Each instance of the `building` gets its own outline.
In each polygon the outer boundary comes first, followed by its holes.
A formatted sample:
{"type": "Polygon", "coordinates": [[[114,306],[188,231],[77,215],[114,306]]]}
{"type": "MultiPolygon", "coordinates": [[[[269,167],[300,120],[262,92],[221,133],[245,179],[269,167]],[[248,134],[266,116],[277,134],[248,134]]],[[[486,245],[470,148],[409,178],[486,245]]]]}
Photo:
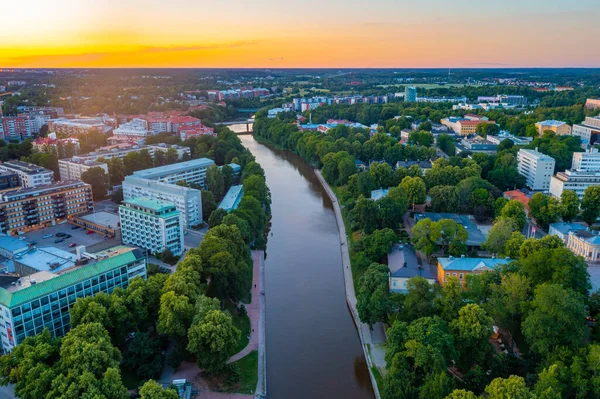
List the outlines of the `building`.
{"type": "Polygon", "coordinates": [[[524,146],[528,145],[533,141],[533,137],[521,137],[515,136],[511,134],[507,131],[502,131],[497,135],[487,135],[485,139],[492,143],[499,145],[502,141],[507,139],[512,141],[514,145],[519,146],[524,146]]]}
{"type": "Polygon", "coordinates": [[[223,209],[228,212],[237,209],[238,206],[243,197],[244,193],[243,185],[236,185],[230,187],[220,204],[219,204],[218,208],[223,209]]]}
{"type": "Polygon", "coordinates": [[[54,225],[64,221],[73,216],[90,212],[93,208],[91,185],[78,181],[69,181],[67,182],[56,182],[48,185],[7,191],[2,193],[0,204],[0,232],[12,234],[19,232],[25,232],[54,225]]]}
{"type": "Polygon", "coordinates": [[[570,135],[572,130],[571,126],[564,122],[555,120],[544,120],[546,121],[537,122],[535,125],[537,129],[540,136],[546,131],[551,131],[559,135],[570,135]]]}
{"type": "Polygon", "coordinates": [[[11,260],[17,256],[26,252],[30,250],[30,245],[26,242],[10,236],[2,234],[0,237],[0,255],[10,260],[11,260]]]}
{"type": "Polygon", "coordinates": [[[558,173],[551,177],[550,186],[550,193],[559,199],[564,190],[572,190],[582,199],[585,191],[589,186],[600,185],[600,155],[596,149],[592,149],[587,151],[573,154],[572,168],[558,173]]]}
{"type": "Polygon", "coordinates": [[[279,113],[286,112],[289,110],[285,108],[272,108],[274,109],[269,109],[267,112],[267,117],[270,118],[275,118],[279,113]]]}
{"type": "Polygon", "coordinates": [[[33,148],[40,152],[46,152],[51,149],[58,150],[58,146],[66,147],[71,146],[74,154],[78,154],[80,149],[80,144],[78,139],[74,137],[70,137],[63,139],[57,139],[55,133],[49,133],[47,137],[38,137],[32,142],[33,148]]]}
{"type": "Polygon", "coordinates": [[[123,190],[124,200],[129,200],[138,197],[143,197],[158,200],[167,201],[175,204],[182,220],[182,225],[186,228],[190,228],[198,225],[203,222],[201,194],[200,190],[180,186],[173,184],[132,176],[126,176],[123,185],[123,190]]]}
{"type": "Polygon", "coordinates": [[[97,118],[88,118],[72,119],[60,118],[48,121],[48,127],[50,132],[61,133],[68,136],[86,134],[93,132],[102,133],[106,134],[110,132],[112,128],[109,124],[109,120],[103,117],[97,118]]]}
{"type": "Polygon", "coordinates": [[[575,124],[572,129],[572,135],[581,137],[582,143],[582,148],[588,148],[600,142],[600,116],[596,116],[594,117],[586,117],[584,121],[580,124],[575,124]]]}
{"type": "Polygon", "coordinates": [[[142,149],[148,149],[152,157],[157,151],[162,152],[166,152],[171,149],[176,151],[178,159],[181,160],[185,156],[191,156],[191,151],[190,147],[183,146],[179,145],[172,145],[161,143],[159,144],[147,145],[142,149]]]}
{"type": "Polygon", "coordinates": [[[488,120],[488,118],[473,114],[468,114],[465,118],[455,117],[451,117],[445,118],[441,120],[441,124],[446,126],[451,129],[457,134],[465,136],[466,135],[470,135],[476,133],[477,126],[481,124],[495,124],[495,121],[488,120]]]}
{"type": "Polygon", "coordinates": [[[125,138],[129,140],[137,140],[144,139],[147,137],[156,133],[152,132],[148,130],[148,122],[143,119],[136,118],[131,121],[121,124],[118,128],[114,129],[113,134],[115,136],[118,138],[125,138]]]}
{"type": "Polygon", "coordinates": [[[387,188],[385,189],[381,188],[376,190],[371,191],[371,199],[375,201],[376,201],[387,196],[389,192],[389,189],[387,188]]]}
{"type": "Polygon", "coordinates": [[[554,235],[558,237],[566,244],[568,243],[569,235],[570,231],[586,230],[586,227],[580,224],[574,223],[560,222],[556,222],[558,223],[553,223],[549,225],[549,234],[554,235]]]}
{"type": "Polygon", "coordinates": [[[406,86],[405,90],[404,99],[405,102],[417,102],[417,88],[413,86],[406,86]]]}
{"type": "Polygon", "coordinates": [[[483,103],[485,102],[490,103],[494,103],[505,104],[509,106],[522,106],[526,105],[528,101],[527,97],[520,95],[509,95],[501,94],[503,95],[489,96],[480,96],[476,99],[478,103],[483,103]]]}
{"type": "Polygon", "coordinates": [[[64,181],[69,180],[81,180],[81,175],[88,170],[92,168],[98,167],[102,169],[108,175],[108,167],[106,163],[89,160],[84,160],[77,158],[68,158],[58,160],[59,166],[60,180],[64,181]]]}
{"type": "Polygon", "coordinates": [[[532,190],[537,191],[548,192],[550,187],[550,181],[554,172],[555,164],[555,160],[551,157],[536,150],[526,149],[520,149],[517,155],[518,167],[519,174],[525,177],[527,186],[532,190]]]}
{"type": "Polygon", "coordinates": [[[99,212],[94,212],[83,215],[74,216],[68,219],[69,223],[75,226],[79,226],[87,230],[93,231],[104,236],[120,238],[120,223],[119,216],[114,213],[103,211],[99,212]]]}
{"type": "Polygon", "coordinates": [[[184,250],[183,237],[183,229],[179,212],[174,203],[138,197],[129,200],[125,200],[119,208],[123,243],[130,244],[146,249],[153,254],[162,253],[167,249],[175,256],[180,256],[184,250]]]}
{"type": "Polygon", "coordinates": [[[592,232],[585,230],[571,230],[568,234],[567,246],[575,255],[582,256],[587,262],[596,262],[600,261],[600,236],[598,236],[598,232],[592,232]]]}
{"type": "Polygon", "coordinates": [[[589,109],[595,109],[600,108],[600,99],[587,99],[585,105],[586,108],[589,109]]]}
{"type": "Polygon", "coordinates": [[[215,134],[214,128],[207,127],[205,125],[189,128],[179,128],[179,135],[181,140],[185,140],[189,138],[202,136],[204,135],[208,135],[216,137],[216,132],[215,134]]]}
{"type": "Polygon", "coordinates": [[[486,240],[486,236],[481,232],[473,221],[473,216],[453,213],[437,213],[427,212],[422,214],[415,214],[414,218],[416,222],[426,218],[428,218],[434,222],[437,222],[443,219],[449,219],[454,221],[458,224],[463,226],[468,231],[468,236],[466,244],[469,246],[480,247],[486,240]]]}
{"type": "Polygon", "coordinates": [[[447,258],[438,258],[438,272],[437,274],[438,282],[443,286],[449,277],[456,277],[464,289],[467,281],[467,276],[471,274],[480,274],[484,272],[491,271],[501,266],[509,263],[511,259],[493,258],[470,258],[464,257],[456,258],[451,256],[447,258]]]}
{"type": "Polygon", "coordinates": [[[137,171],[133,173],[134,177],[175,184],[182,181],[189,185],[196,184],[205,189],[206,187],[205,181],[206,177],[206,171],[210,165],[214,165],[214,161],[207,158],[201,158],[192,160],[154,168],[137,171]]]}
{"type": "Polygon", "coordinates": [[[0,172],[0,190],[5,190],[7,189],[19,187],[19,179],[17,174],[12,172],[9,172],[4,171],[0,172]]]}
{"type": "Polygon", "coordinates": [[[389,279],[389,291],[392,293],[407,293],[407,282],[410,278],[417,277],[425,278],[431,284],[436,283],[436,278],[431,272],[428,267],[424,268],[419,265],[417,256],[412,246],[408,245],[402,245],[394,244],[388,255],[388,266],[390,270],[389,279]]]}
{"type": "Polygon", "coordinates": [[[146,263],[145,258],[139,249],[121,246],[95,254],[84,253],[85,247],[78,247],[78,256],[52,247],[34,249],[15,260],[15,268],[30,273],[26,275],[8,274],[2,276],[3,283],[0,289],[0,312],[2,319],[0,326],[0,340],[4,354],[9,352],[27,337],[39,334],[47,327],[55,338],[63,336],[70,330],[70,309],[78,298],[91,296],[101,292],[111,293],[117,287],[126,288],[132,279],[139,277],[146,278],[146,263]]]}
{"type": "Polygon", "coordinates": [[[467,100],[468,101],[466,97],[417,97],[415,102],[424,103],[467,103],[467,100]]]}
{"type": "Polygon", "coordinates": [[[455,144],[457,154],[458,154],[464,151],[468,151],[474,153],[483,153],[491,155],[495,154],[497,151],[498,145],[491,142],[478,136],[474,137],[476,138],[471,139],[463,138],[460,142],[455,144]]]}
{"type": "Polygon", "coordinates": [[[21,161],[15,160],[13,161],[7,161],[3,163],[0,163],[0,171],[9,172],[17,174],[19,180],[19,184],[24,188],[33,187],[50,184],[54,179],[54,172],[50,170],[37,165],[21,161]]]}
{"type": "Polygon", "coordinates": [[[40,131],[36,127],[36,121],[32,118],[28,116],[18,116],[16,117],[0,117],[0,138],[6,141],[13,141],[20,142],[32,137],[40,131]]]}
{"type": "Polygon", "coordinates": [[[531,198],[528,196],[523,192],[519,190],[510,190],[512,191],[507,191],[503,193],[503,197],[509,200],[515,200],[522,203],[526,212],[528,216],[530,211],[529,204],[531,198]]]}

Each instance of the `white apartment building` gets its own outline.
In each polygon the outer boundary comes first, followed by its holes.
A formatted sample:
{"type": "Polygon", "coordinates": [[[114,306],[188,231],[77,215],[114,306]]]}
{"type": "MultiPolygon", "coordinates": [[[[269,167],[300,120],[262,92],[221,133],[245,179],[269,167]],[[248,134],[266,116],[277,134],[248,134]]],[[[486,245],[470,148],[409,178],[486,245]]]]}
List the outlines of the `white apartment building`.
{"type": "Polygon", "coordinates": [[[142,119],[136,118],[131,121],[126,123],[121,124],[118,128],[113,131],[113,134],[118,137],[137,138],[144,138],[153,134],[154,133],[148,130],[148,123],[142,119]]]}
{"type": "Polygon", "coordinates": [[[86,171],[92,168],[96,167],[100,167],[108,175],[108,167],[106,163],[98,162],[91,160],[82,160],[74,157],[72,158],[62,159],[58,161],[59,165],[60,180],[64,181],[69,180],[81,180],[81,175],[86,171]]]}
{"type": "Polygon", "coordinates": [[[180,256],[184,249],[183,230],[181,223],[180,213],[174,203],[139,197],[124,201],[119,210],[123,243],[130,244],[146,249],[152,253],[161,253],[168,249],[174,256],[180,256]]]}
{"type": "Polygon", "coordinates": [[[12,172],[18,175],[20,185],[24,188],[40,186],[41,185],[46,185],[52,183],[54,179],[54,172],[50,170],[37,165],[21,161],[16,160],[12,161],[7,161],[3,163],[0,163],[0,171],[12,172]]]}
{"type": "Polygon", "coordinates": [[[170,145],[161,143],[159,144],[142,146],[145,148],[147,148],[152,155],[157,151],[167,152],[170,149],[174,149],[178,155],[178,159],[182,159],[183,155],[191,155],[191,151],[190,147],[183,146],[177,145],[170,145]]]}
{"type": "Polygon", "coordinates": [[[550,187],[550,193],[559,199],[564,190],[574,190],[581,200],[585,191],[589,186],[600,185],[600,155],[596,149],[593,149],[588,151],[579,153],[574,153],[573,156],[572,168],[563,172],[560,172],[551,178],[550,187]]]}
{"type": "Polygon", "coordinates": [[[545,192],[549,191],[551,178],[554,172],[555,164],[555,159],[536,150],[526,149],[520,149],[517,155],[518,169],[519,173],[526,178],[526,185],[531,189],[535,191],[541,191],[545,192]]]}
{"type": "Polygon", "coordinates": [[[207,158],[201,158],[193,160],[139,171],[133,173],[134,177],[174,184],[184,180],[187,184],[197,184],[203,188],[205,188],[206,171],[209,166],[214,165],[214,161],[207,158]]]}
{"type": "Polygon", "coordinates": [[[582,148],[587,148],[599,142],[600,140],[600,116],[593,117],[586,117],[584,121],[580,124],[573,125],[572,131],[572,135],[581,137],[582,143],[582,148]]]}
{"type": "Polygon", "coordinates": [[[134,175],[125,177],[123,184],[123,190],[124,200],[127,201],[139,197],[143,197],[151,199],[172,202],[180,213],[182,224],[186,229],[201,224],[203,220],[201,194],[200,190],[180,186],[173,184],[142,178],[134,175]]]}

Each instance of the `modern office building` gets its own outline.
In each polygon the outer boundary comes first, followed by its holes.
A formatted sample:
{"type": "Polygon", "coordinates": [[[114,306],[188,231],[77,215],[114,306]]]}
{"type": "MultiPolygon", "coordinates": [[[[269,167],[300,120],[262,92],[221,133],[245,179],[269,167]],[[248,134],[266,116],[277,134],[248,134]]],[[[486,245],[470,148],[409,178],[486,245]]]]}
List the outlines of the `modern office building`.
{"type": "Polygon", "coordinates": [[[151,254],[161,253],[168,249],[174,256],[180,256],[183,251],[183,229],[179,212],[174,204],[170,202],[154,200],[146,198],[138,197],[129,200],[125,200],[119,208],[123,243],[135,245],[148,250],[151,254]]]}
{"type": "Polygon", "coordinates": [[[527,186],[532,190],[545,192],[549,191],[551,178],[554,172],[555,165],[555,161],[553,158],[538,151],[529,149],[520,149],[517,155],[518,167],[519,174],[525,177],[527,186]]]}
{"type": "Polygon", "coordinates": [[[62,181],[47,185],[6,191],[2,193],[0,203],[0,232],[14,234],[20,231],[25,232],[57,224],[72,216],[87,213],[93,210],[91,185],[78,181],[62,181]]]}
{"type": "Polygon", "coordinates": [[[243,185],[236,185],[230,187],[226,194],[221,202],[218,207],[228,212],[235,210],[238,206],[240,202],[243,197],[244,193],[243,185]]]}
{"type": "Polygon", "coordinates": [[[186,229],[201,224],[203,220],[202,209],[201,191],[199,190],[168,183],[138,177],[134,176],[126,176],[123,185],[123,190],[124,200],[130,200],[139,197],[143,197],[158,200],[167,201],[175,204],[182,220],[182,224],[186,229]]]}
{"type": "Polygon", "coordinates": [[[18,177],[20,185],[24,188],[35,187],[52,183],[54,179],[54,172],[50,170],[37,165],[17,160],[0,163],[0,171],[15,173],[18,177]]]}
{"type": "Polygon", "coordinates": [[[15,259],[15,269],[22,273],[3,274],[0,280],[0,340],[4,354],[9,352],[26,338],[40,333],[47,327],[55,337],[64,336],[70,329],[70,310],[77,299],[94,295],[100,292],[110,293],[117,287],[126,288],[132,279],[138,277],[146,278],[146,261],[141,249],[119,246],[94,254],[85,253],[85,247],[77,247],[77,255],[51,247],[33,249],[15,259]]]}
{"type": "Polygon", "coordinates": [[[200,158],[192,160],[134,172],[133,175],[134,177],[174,184],[183,181],[188,184],[196,184],[204,188],[206,187],[205,181],[206,177],[206,171],[210,165],[214,165],[214,161],[207,158],[200,158]]]}
{"type": "Polygon", "coordinates": [[[570,135],[572,130],[571,126],[564,122],[555,120],[544,120],[546,121],[537,122],[535,125],[537,129],[540,136],[546,131],[552,131],[558,135],[570,135]]]}
{"type": "Polygon", "coordinates": [[[405,90],[404,101],[407,102],[417,102],[417,88],[413,86],[406,86],[405,90]]]}
{"type": "Polygon", "coordinates": [[[572,168],[558,173],[550,179],[550,193],[559,199],[564,190],[574,190],[581,200],[585,191],[589,186],[600,185],[600,155],[596,149],[592,149],[585,152],[577,153],[573,154],[572,168]]]}
{"type": "Polygon", "coordinates": [[[108,167],[106,163],[89,160],[82,160],[75,157],[73,158],[61,159],[58,161],[59,165],[60,180],[64,181],[69,180],[81,180],[81,175],[86,171],[92,168],[97,167],[101,168],[108,175],[108,167]]]}
{"type": "Polygon", "coordinates": [[[581,139],[583,148],[588,148],[600,142],[600,116],[596,116],[594,117],[586,117],[584,121],[580,124],[573,125],[572,132],[572,136],[579,136],[581,139]]]}

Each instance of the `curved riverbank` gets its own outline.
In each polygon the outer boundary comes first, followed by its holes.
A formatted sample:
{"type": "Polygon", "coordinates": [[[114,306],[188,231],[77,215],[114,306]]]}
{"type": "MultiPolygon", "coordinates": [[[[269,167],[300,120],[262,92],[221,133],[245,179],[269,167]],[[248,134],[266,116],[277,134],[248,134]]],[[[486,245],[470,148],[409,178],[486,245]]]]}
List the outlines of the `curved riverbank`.
{"type": "Polygon", "coordinates": [[[369,349],[369,345],[373,345],[371,330],[368,325],[360,321],[356,307],[356,298],[349,253],[346,230],[340,207],[337,198],[324,178],[319,170],[315,170],[315,173],[332,202],[336,219],[340,240],[340,248],[344,278],[344,283],[346,294],[346,300],[358,332],[365,357],[367,361],[370,378],[376,398],[380,399],[379,386],[371,368],[375,367],[381,367],[381,364],[374,364],[369,349]]]}

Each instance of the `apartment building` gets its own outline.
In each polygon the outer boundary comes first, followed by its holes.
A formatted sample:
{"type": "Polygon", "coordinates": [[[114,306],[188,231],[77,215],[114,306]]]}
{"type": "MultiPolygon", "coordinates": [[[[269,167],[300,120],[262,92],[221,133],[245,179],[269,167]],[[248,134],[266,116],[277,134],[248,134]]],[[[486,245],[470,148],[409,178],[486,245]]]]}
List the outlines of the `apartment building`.
{"type": "Polygon", "coordinates": [[[467,103],[468,100],[467,97],[417,97],[415,102],[422,103],[467,103]]]}
{"type": "Polygon", "coordinates": [[[123,193],[125,201],[140,197],[163,201],[167,201],[175,204],[177,210],[179,211],[183,227],[188,228],[201,224],[203,220],[202,209],[201,191],[199,190],[168,183],[138,177],[134,176],[126,176],[123,185],[123,193]]]}
{"type": "Polygon", "coordinates": [[[123,246],[117,246],[95,254],[85,253],[85,247],[77,247],[77,255],[51,247],[35,248],[15,259],[15,269],[24,274],[11,273],[2,275],[0,287],[0,340],[3,353],[8,353],[27,337],[39,334],[46,328],[56,337],[64,336],[70,329],[70,310],[77,299],[94,295],[100,292],[110,293],[117,287],[126,288],[135,277],[146,278],[146,261],[141,249],[123,246]]]}
{"type": "Polygon", "coordinates": [[[201,158],[192,160],[134,172],[133,175],[134,177],[174,184],[184,181],[188,184],[196,184],[202,187],[203,189],[206,188],[205,180],[206,176],[206,171],[210,165],[214,165],[214,161],[207,158],[201,158]]]}
{"type": "Polygon", "coordinates": [[[81,175],[88,170],[92,168],[97,167],[101,168],[108,175],[108,167],[106,163],[89,160],[84,160],[74,157],[75,158],[60,159],[58,162],[59,166],[60,180],[64,181],[71,180],[81,180],[81,175]]]}
{"type": "Polygon", "coordinates": [[[544,120],[546,121],[537,122],[535,125],[537,129],[540,136],[546,131],[552,131],[558,135],[570,135],[572,130],[571,126],[564,122],[555,120],[544,120]]]}
{"type": "Polygon", "coordinates": [[[54,172],[50,170],[37,165],[17,160],[0,163],[0,171],[15,173],[19,179],[19,184],[24,188],[33,187],[50,184],[54,179],[54,172]]]}
{"type": "Polygon", "coordinates": [[[66,182],[56,182],[48,185],[12,190],[2,193],[0,205],[0,232],[11,234],[19,232],[25,232],[57,224],[72,216],[90,212],[93,208],[91,185],[78,181],[70,181],[66,182]]]}
{"type": "Polygon", "coordinates": [[[36,120],[28,116],[18,116],[16,117],[0,117],[0,138],[6,141],[15,141],[20,142],[32,137],[40,131],[36,127],[36,120]]]}
{"type": "Polygon", "coordinates": [[[596,116],[594,117],[586,117],[584,121],[580,124],[573,125],[572,131],[572,135],[581,137],[582,143],[582,147],[588,148],[600,142],[600,116],[596,116]]]}
{"type": "Polygon", "coordinates": [[[48,121],[49,132],[61,133],[70,136],[91,133],[89,132],[108,133],[112,128],[110,123],[115,123],[115,121],[102,117],[97,118],[86,118],[72,119],[60,118],[48,121]]]}
{"type": "Polygon", "coordinates": [[[5,190],[7,189],[19,187],[19,179],[17,174],[13,172],[9,172],[4,171],[0,172],[0,190],[5,190]]]}
{"type": "Polygon", "coordinates": [[[405,102],[416,102],[417,100],[417,88],[413,86],[406,86],[405,90],[404,99],[405,102]]]}
{"type": "Polygon", "coordinates": [[[126,123],[121,124],[118,128],[114,129],[113,134],[114,136],[119,137],[135,140],[144,139],[149,136],[154,135],[154,133],[148,130],[148,123],[144,119],[136,118],[131,121],[126,123]]]}
{"type": "Polygon", "coordinates": [[[518,167],[519,174],[525,177],[527,186],[532,190],[546,192],[550,190],[550,181],[555,169],[555,161],[553,158],[538,151],[529,149],[520,149],[517,155],[518,167]]]}
{"type": "Polygon", "coordinates": [[[600,99],[587,99],[586,102],[585,107],[588,109],[595,109],[600,108],[600,99]]]}
{"type": "Polygon", "coordinates": [[[550,193],[559,199],[564,190],[574,190],[581,200],[585,191],[589,186],[600,185],[600,155],[596,149],[592,149],[585,152],[577,153],[573,154],[572,168],[563,172],[559,172],[551,178],[550,187],[550,193]]]}
{"type": "Polygon", "coordinates": [[[181,223],[180,213],[174,204],[170,202],[138,197],[129,200],[125,200],[119,208],[119,213],[121,224],[122,239],[124,244],[131,244],[148,250],[151,254],[161,253],[168,249],[173,255],[178,256],[182,254],[184,246],[183,241],[183,227],[181,223]]]}

